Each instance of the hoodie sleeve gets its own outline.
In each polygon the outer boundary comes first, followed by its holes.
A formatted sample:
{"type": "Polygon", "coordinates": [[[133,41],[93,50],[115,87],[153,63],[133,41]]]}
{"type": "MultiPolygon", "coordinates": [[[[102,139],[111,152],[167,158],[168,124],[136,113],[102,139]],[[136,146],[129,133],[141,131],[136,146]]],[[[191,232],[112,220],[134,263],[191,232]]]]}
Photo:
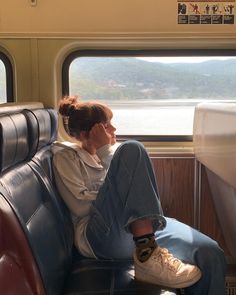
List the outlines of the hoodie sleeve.
{"type": "Polygon", "coordinates": [[[111,161],[113,157],[114,153],[114,149],[112,145],[110,144],[108,144],[101,147],[102,148],[97,149],[97,155],[101,161],[102,166],[106,169],[108,169],[111,161]]]}
{"type": "Polygon", "coordinates": [[[89,190],[84,183],[79,160],[74,151],[65,153],[63,152],[59,152],[54,155],[53,160],[54,169],[56,172],[56,174],[60,176],[60,180],[59,187],[63,184],[66,188],[76,199],[81,200],[91,201],[96,199],[97,191],[89,190]]]}

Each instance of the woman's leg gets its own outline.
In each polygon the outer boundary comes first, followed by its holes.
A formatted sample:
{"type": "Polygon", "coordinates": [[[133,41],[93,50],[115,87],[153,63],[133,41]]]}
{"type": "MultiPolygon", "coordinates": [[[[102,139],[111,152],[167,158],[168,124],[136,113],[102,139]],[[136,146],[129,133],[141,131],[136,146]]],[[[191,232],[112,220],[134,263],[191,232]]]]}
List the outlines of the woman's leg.
{"type": "MultiPolygon", "coordinates": [[[[140,143],[131,141],[121,145],[115,154],[113,159],[105,181],[99,192],[97,199],[94,203],[94,212],[90,219],[87,229],[87,237],[90,244],[97,257],[104,258],[132,258],[134,245],[130,231],[130,226],[134,221],[149,219],[153,221],[152,225],[154,230],[163,229],[165,225],[165,219],[163,218],[154,175],[150,160],[144,148],[140,143]]],[[[172,254],[177,257],[182,258],[189,263],[198,264],[202,259],[204,262],[204,253],[201,241],[202,236],[193,230],[197,239],[190,240],[192,228],[185,226],[186,233],[181,231],[185,228],[176,227],[172,229],[169,223],[169,228],[163,231],[158,231],[158,244],[169,249],[172,254]],[[182,245],[186,245],[185,249],[181,251],[182,245]],[[180,253],[185,254],[181,257],[180,253]],[[180,233],[178,236],[175,232],[180,233]]],[[[205,273],[199,288],[200,291],[202,285],[207,288],[213,284],[208,281],[213,278],[209,275],[201,263],[200,265],[205,273]]],[[[210,243],[207,239],[209,249],[216,253],[215,249],[217,248],[213,241],[210,243]]],[[[163,259],[166,261],[175,262],[167,254],[163,259]]],[[[183,264],[184,273],[189,274],[188,269],[183,264]]],[[[193,287],[193,293],[188,293],[199,295],[198,290],[196,294],[193,287]]],[[[221,263],[218,268],[223,268],[221,263]]]]}
{"type": "Polygon", "coordinates": [[[166,218],[167,222],[166,228],[162,231],[156,232],[156,238],[159,245],[166,248],[176,257],[186,262],[197,265],[201,269],[202,275],[201,279],[194,285],[186,289],[185,294],[190,295],[223,295],[225,287],[225,274],[226,264],[224,254],[223,252],[216,242],[198,231],[174,219],[166,218]]]}
{"type": "Polygon", "coordinates": [[[87,229],[87,237],[95,253],[98,257],[111,258],[131,258],[133,254],[134,244],[132,235],[130,232],[130,225],[135,221],[146,219],[151,220],[154,231],[164,228],[165,222],[163,215],[157,190],[156,182],[152,167],[152,164],[142,144],[135,141],[127,141],[117,149],[112,160],[104,183],[100,189],[96,201],[95,199],[93,209],[94,211],[90,219],[87,229]]]}

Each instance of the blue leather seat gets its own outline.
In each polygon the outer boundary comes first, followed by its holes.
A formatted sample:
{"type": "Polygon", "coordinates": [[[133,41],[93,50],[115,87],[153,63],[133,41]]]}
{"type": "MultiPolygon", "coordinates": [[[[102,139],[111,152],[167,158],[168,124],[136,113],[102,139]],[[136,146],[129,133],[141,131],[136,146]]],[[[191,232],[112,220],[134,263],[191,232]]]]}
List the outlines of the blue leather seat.
{"type": "Polygon", "coordinates": [[[0,289],[0,294],[12,294],[23,295],[61,295],[115,294],[134,295],[142,295],[177,294],[177,290],[169,293],[161,287],[155,285],[145,284],[133,279],[133,261],[114,261],[90,259],[80,256],[73,246],[73,228],[68,211],[55,188],[51,164],[52,154],[50,148],[56,137],[57,129],[57,116],[55,110],[45,109],[35,109],[33,110],[24,110],[17,113],[5,114],[0,115],[0,214],[0,231],[2,235],[0,241],[0,253],[4,253],[0,258],[0,275],[7,272],[11,266],[14,271],[13,282],[6,274],[4,283],[0,289]],[[1,243],[1,239],[8,242],[1,243]]]}

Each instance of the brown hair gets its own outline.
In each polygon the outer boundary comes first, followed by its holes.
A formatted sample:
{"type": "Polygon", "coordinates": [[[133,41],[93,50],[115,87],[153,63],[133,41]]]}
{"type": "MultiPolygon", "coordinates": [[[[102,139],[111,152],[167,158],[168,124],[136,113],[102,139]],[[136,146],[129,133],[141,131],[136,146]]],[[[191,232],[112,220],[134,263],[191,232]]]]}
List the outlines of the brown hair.
{"type": "Polygon", "coordinates": [[[99,102],[93,101],[88,102],[84,102],[80,101],[78,97],[70,97],[68,96],[63,98],[60,102],[59,107],[59,112],[62,116],[65,129],[68,134],[73,137],[78,137],[81,131],[90,131],[93,126],[97,123],[104,123],[111,119],[113,115],[111,109],[107,106],[99,102]]]}

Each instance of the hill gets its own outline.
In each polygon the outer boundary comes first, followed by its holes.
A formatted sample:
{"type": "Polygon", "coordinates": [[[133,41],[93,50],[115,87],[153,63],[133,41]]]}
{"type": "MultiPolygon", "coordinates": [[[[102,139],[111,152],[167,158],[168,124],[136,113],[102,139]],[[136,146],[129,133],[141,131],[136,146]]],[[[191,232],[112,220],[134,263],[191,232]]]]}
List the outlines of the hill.
{"type": "Polygon", "coordinates": [[[71,86],[70,93],[79,95],[85,99],[125,100],[142,99],[176,99],[180,98],[184,99],[193,98],[212,98],[216,99],[231,98],[235,98],[236,90],[235,76],[236,74],[236,59],[225,60],[215,60],[198,63],[181,63],[165,64],[157,62],[149,62],[144,60],[119,57],[115,58],[103,58],[97,57],[95,58],[85,57],[75,59],[71,65],[70,72],[71,86]]]}

